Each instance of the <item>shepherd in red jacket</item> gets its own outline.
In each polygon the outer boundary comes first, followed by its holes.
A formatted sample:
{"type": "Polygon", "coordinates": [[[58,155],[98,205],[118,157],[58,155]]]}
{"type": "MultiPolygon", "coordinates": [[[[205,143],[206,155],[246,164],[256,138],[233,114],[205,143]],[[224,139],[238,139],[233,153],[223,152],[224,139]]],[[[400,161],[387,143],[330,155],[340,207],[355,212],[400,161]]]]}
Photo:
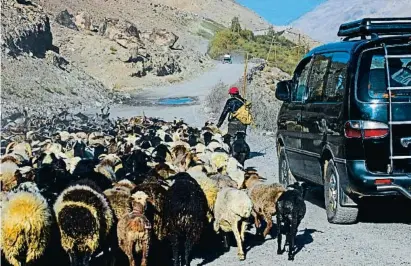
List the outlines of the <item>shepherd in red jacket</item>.
{"type": "Polygon", "coordinates": [[[229,89],[229,93],[231,97],[228,99],[224,107],[224,108],[217,125],[220,128],[227,116],[228,115],[229,115],[228,122],[228,134],[232,136],[233,137],[235,136],[237,132],[246,132],[247,127],[248,126],[243,124],[237,119],[232,116],[240,107],[244,105],[245,101],[240,95],[239,93],[239,89],[237,87],[233,87],[229,89]]]}

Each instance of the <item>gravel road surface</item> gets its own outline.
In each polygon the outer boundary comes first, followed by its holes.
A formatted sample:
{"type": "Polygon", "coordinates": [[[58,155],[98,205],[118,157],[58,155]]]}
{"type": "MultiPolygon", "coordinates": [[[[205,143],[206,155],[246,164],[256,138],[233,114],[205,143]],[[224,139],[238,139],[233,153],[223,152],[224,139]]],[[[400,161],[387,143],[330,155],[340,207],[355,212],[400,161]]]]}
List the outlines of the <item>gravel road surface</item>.
{"type": "MultiPolygon", "coordinates": [[[[229,252],[217,255],[213,252],[201,252],[207,254],[206,259],[200,258],[195,258],[193,265],[199,264],[228,266],[233,265],[351,265],[411,265],[411,207],[409,202],[400,202],[396,204],[397,208],[382,202],[367,205],[366,212],[361,214],[360,223],[353,225],[334,225],[327,222],[326,216],[323,204],[322,190],[313,188],[307,197],[307,213],[299,228],[297,239],[297,244],[299,251],[293,262],[288,262],[286,254],[280,256],[276,254],[277,243],[275,225],[272,235],[267,237],[264,243],[253,238],[254,228],[246,235],[246,261],[237,260],[237,251],[234,240],[229,252]]],[[[227,84],[231,84],[238,80],[243,72],[243,64],[218,64],[215,69],[192,81],[165,87],[147,89],[138,95],[132,95],[128,106],[118,106],[111,110],[112,115],[127,117],[144,113],[148,116],[157,116],[169,120],[175,117],[182,118],[187,122],[196,126],[202,126],[207,119],[202,102],[211,88],[221,81],[227,84]],[[194,97],[194,103],[190,105],[172,106],[161,106],[149,104],[168,97],[194,97]]],[[[248,140],[254,157],[246,162],[246,166],[255,166],[262,175],[268,178],[268,182],[278,182],[278,166],[274,139],[251,131],[248,140]]]]}

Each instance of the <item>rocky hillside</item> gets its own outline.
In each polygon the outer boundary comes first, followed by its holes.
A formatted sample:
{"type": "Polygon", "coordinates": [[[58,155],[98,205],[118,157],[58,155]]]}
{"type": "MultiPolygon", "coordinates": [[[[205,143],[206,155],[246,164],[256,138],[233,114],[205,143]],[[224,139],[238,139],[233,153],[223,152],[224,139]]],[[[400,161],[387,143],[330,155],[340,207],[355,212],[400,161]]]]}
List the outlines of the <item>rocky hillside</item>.
{"type": "Polygon", "coordinates": [[[2,0],[1,11],[1,29],[2,33],[1,46],[1,101],[1,112],[2,118],[19,111],[25,106],[30,112],[39,111],[37,112],[47,113],[69,106],[74,107],[86,107],[100,106],[108,101],[108,91],[101,82],[88,75],[76,66],[57,53],[58,48],[53,45],[53,38],[49,18],[40,7],[33,5],[21,5],[12,0],[2,0]]]}
{"type": "Polygon", "coordinates": [[[107,88],[119,91],[132,90],[161,85],[166,83],[179,81],[196,73],[200,73],[212,65],[205,54],[207,42],[195,33],[197,29],[190,31],[195,26],[201,24],[202,19],[195,15],[172,7],[145,1],[127,0],[114,1],[110,0],[104,1],[103,6],[100,1],[90,0],[71,0],[67,1],[47,0],[39,0],[39,4],[43,6],[50,18],[55,45],[60,48],[60,53],[83,68],[86,73],[101,81],[107,88]]]}
{"type": "Polygon", "coordinates": [[[324,42],[338,40],[337,34],[339,25],[345,22],[367,17],[409,17],[411,9],[411,0],[343,0],[328,0],[313,10],[292,23],[292,26],[300,29],[314,39],[324,42]]]}
{"type": "Polygon", "coordinates": [[[188,0],[154,0],[155,3],[169,6],[193,13],[205,18],[211,19],[226,26],[229,26],[233,17],[239,17],[241,25],[250,30],[257,30],[269,27],[269,24],[266,20],[251,10],[239,4],[232,0],[202,0],[198,1],[188,0]]]}

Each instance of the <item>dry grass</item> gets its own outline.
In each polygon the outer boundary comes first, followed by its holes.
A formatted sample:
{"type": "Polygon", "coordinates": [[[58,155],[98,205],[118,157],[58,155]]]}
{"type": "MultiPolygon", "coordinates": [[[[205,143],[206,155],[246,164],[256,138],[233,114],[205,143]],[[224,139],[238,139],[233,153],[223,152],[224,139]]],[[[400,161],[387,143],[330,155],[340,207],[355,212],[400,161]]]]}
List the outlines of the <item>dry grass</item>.
{"type": "Polygon", "coordinates": [[[207,96],[205,100],[206,105],[212,113],[217,113],[217,114],[221,112],[224,106],[226,101],[228,98],[227,90],[228,90],[229,85],[225,84],[222,82],[220,82],[212,88],[210,92],[207,96]]]}

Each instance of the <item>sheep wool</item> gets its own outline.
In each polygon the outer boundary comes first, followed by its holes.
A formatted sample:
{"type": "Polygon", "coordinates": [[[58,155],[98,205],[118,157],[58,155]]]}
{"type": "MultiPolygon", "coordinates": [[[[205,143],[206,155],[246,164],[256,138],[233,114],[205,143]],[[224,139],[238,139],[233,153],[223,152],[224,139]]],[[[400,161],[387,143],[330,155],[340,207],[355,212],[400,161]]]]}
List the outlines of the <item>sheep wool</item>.
{"type": "Polygon", "coordinates": [[[162,215],[166,194],[166,189],[156,182],[145,182],[137,185],[136,190],[145,192],[149,197],[150,203],[152,206],[153,212],[147,215],[152,222],[154,234],[158,240],[162,240],[165,235],[163,223],[164,223],[162,215]]]}
{"type": "Polygon", "coordinates": [[[10,158],[14,158],[10,156],[7,156],[7,158],[3,158],[2,161],[0,168],[0,180],[2,185],[1,190],[4,191],[9,191],[15,187],[16,185],[17,187],[17,181],[15,175],[16,172],[19,168],[15,161],[10,158]]]}
{"type": "MultiPolygon", "coordinates": [[[[251,200],[247,193],[241,190],[233,188],[228,187],[223,189],[218,193],[217,197],[214,210],[216,222],[215,227],[217,223],[221,229],[226,232],[230,232],[232,230],[231,221],[235,221],[239,218],[237,217],[246,218],[250,217],[252,211],[253,205],[251,200]]],[[[217,231],[218,227],[213,228],[217,231]]]]}
{"type": "Polygon", "coordinates": [[[61,235],[61,243],[64,250],[70,254],[75,250],[89,254],[93,254],[103,240],[109,233],[113,225],[113,213],[105,197],[100,193],[88,186],[84,185],[75,185],[69,187],[62,192],[57,199],[54,205],[54,210],[61,235]]]}
{"type": "Polygon", "coordinates": [[[232,188],[226,187],[228,188],[224,188],[218,193],[215,205],[214,214],[215,218],[213,228],[218,233],[220,229],[226,232],[233,232],[236,239],[239,259],[241,260],[245,259],[245,253],[244,255],[243,245],[245,234],[245,230],[247,223],[247,221],[251,214],[253,206],[252,202],[246,192],[232,188]],[[239,231],[239,225],[241,229],[239,231]]]}
{"type": "Polygon", "coordinates": [[[8,262],[14,266],[22,265],[20,263],[29,263],[37,260],[43,255],[49,241],[52,219],[51,211],[48,207],[46,200],[40,194],[36,194],[25,192],[14,192],[8,194],[8,200],[3,203],[1,215],[1,243],[2,249],[8,262]],[[25,261],[18,261],[23,258],[25,258],[25,261]]]}
{"type": "Polygon", "coordinates": [[[204,193],[206,197],[207,203],[209,210],[207,213],[207,218],[210,223],[213,217],[212,213],[214,209],[214,207],[219,189],[215,181],[209,178],[208,178],[203,172],[204,176],[202,176],[198,174],[193,173],[193,175],[190,171],[186,172],[189,173],[197,182],[200,186],[204,193]]]}
{"type": "Polygon", "coordinates": [[[116,218],[119,219],[129,212],[131,212],[131,195],[130,191],[125,188],[120,186],[105,190],[103,193],[107,198],[114,212],[116,218]]]}
{"type": "Polygon", "coordinates": [[[229,159],[229,155],[226,153],[219,152],[215,152],[211,154],[211,164],[218,169],[222,168],[226,166],[229,159]]]}

